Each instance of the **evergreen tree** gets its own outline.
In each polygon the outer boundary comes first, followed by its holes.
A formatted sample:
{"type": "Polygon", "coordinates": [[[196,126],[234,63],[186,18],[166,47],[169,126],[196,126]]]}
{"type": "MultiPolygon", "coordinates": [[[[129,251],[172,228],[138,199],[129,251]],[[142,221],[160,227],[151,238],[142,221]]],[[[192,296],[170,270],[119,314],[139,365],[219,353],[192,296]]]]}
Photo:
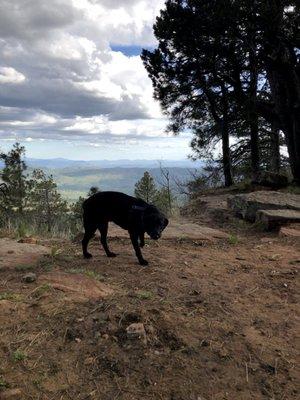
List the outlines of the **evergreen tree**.
{"type": "Polygon", "coordinates": [[[86,195],[89,197],[99,192],[100,191],[98,187],[96,186],[92,186],[89,190],[88,194],[86,195]]]}
{"type": "Polygon", "coordinates": [[[3,209],[8,213],[17,213],[22,216],[26,201],[26,196],[29,182],[26,174],[27,166],[23,159],[25,152],[25,148],[18,143],[15,143],[11,151],[6,154],[1,152],[0,158],[4,163],[4,167],[2,170],[0,175],[2,180],[5,185],[5,195],[1,197],[1,204],[3,209]]]}
{"type": "Polygon", "coordinates": [[[142,199],[148,203],[154,203],[156,199],[157,193],[157,189],[153,178],[148,171],[146,171],[143,176],[135,185],[135,189],[134,193],[137,198],[141,198],[142,199]]]}
{"type": "MultiPolygon", "coordinates": [[[[163,111],[170,117],[172,131],[176,133],[186,128],[191,129],[199,139],[198,143],[206,146],[221,137],[223,150],[222,158],[225,183],[230,185],[232,155],[230,154],[229,135],[240,137],[246,133],[249,137],[250,153],[250,161],[253,177],[257,175],[263,163],[260,145],[260,118],[267,124],[275,125],[283,131],[288,149],[291,167],[295,181],[300,182],[300,93],[299,42],[299,5],[297,1],[277,0],[168,0],[165,8],[157,19],[154,28],[154,32],[159,44],[153,52],[144,50],[142,56],[146,68],[153,83],[155,97],[160,101],[163,111]]],[[[277,147],[273,154],[278,154],[278,140],[277,147]]]]}
{"type": "Polygon", "coordinates": [[[172,191],[170,190],[166,187],[162,187],[156,192],[156,197],[154,202],[155,206],[168,216],[171,215],[173,210],[175,201],[176,199],[172,191]]]}
{"type": "Polygon", "coordinates": [[[30,207],[40,227],[45,226],[49,233],[52,229],[56,220],[61,219],[68,210],[67,203],[66,201],[62,199],[61,194],[58,192],[57,185],[54,181],[52,176],[46,176],[42,170],[38,169],[33,171],[32,176],[30,198],[30,207]]]}

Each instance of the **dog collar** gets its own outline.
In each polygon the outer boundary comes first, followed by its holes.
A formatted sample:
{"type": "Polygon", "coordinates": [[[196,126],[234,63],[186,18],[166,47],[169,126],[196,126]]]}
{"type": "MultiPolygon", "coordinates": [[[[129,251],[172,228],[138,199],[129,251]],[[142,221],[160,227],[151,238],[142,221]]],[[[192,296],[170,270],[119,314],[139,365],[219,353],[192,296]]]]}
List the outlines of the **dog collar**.
{"type": "Polygon", "coordinates": [[[134,206],[133,204],[132,209],[140,211],[145,211],[146,207],[139,206],[135,205],[134,206]]]}

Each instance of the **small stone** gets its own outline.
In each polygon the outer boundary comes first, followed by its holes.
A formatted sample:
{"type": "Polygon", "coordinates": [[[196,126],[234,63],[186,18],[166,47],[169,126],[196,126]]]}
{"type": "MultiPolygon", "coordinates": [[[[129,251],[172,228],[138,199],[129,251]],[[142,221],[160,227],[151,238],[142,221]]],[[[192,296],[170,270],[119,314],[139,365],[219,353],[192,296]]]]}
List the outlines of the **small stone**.
{"type": "Polygon", "coordinates": [[[28,273],[22,277],[22,280],[27,283],[31,283],[36,281],[36,274],[34,273],[28,273]]]}
{"type": "Polygon", "coordinates": [[[227,350],[225,348],[221,348],[218,353],[221,358],[227,358],[229,354],[227,350]]]}
{"type": "Polygon", "coordinates": [[[269,244],[272,244],[272,239],[267,237],[264,237],[259,240],[263,243],[269,244]]]}
{"type": "Polygon", "coordinates": [[[107,340],[108,338],[109,340],[109,335],[108,334],[104,334],[102,335],[103,339],[107,340]]]}
{"type": "Polygon", "coordinates": [[[126,328],[127,336],[128,339],[133,340],[139,339],[140,340],[144,343],[148,342],[147,341],[146,332],[143,324],[141,323],[133,323],[126,328]]]}
{"type": "Polygon", "coordinates": [[[2,392],[0,392],[0,399],[3,400],[14,400],[21,399],[22,397],[22,392],[20,389],[16,388],[17,389],[9,389],[2,392]]]}
{"type": "Polygon", "coordinates": [[[200,344],[202,348],[203,347],[208,347],[210,344],[207,340],[203,339],[200,344]]]}
{"type": "Polygon", "coordinates": [[[81,341],[81,339],[79,338],[75,338],[75,342],[80,343],[81,341]]]}
{"type": "Polygon", "coordinates": [[[12,250],[8,250],[7,253],[10,254],[14,254],[14,251],[12,250]]]}

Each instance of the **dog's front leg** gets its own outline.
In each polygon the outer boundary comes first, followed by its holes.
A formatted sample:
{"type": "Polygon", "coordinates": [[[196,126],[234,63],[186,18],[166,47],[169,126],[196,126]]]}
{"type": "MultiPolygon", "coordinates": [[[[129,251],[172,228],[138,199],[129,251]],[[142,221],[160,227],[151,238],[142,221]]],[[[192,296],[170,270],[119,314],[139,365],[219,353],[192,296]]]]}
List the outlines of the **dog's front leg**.
{"type": "Polygon", "coordinates": [[[141,265],[145,266],[148,265],[148,261],[147,261],[144,259],[138,242],[139,236],[136,232],[129,232],[132,244],[134,248],[135,252],[136,255],[140,264],[141,265]]]}
{"type": "Polygon", "coordinates": [[[116,257],[116,254],[110,251],[107,242],[108,224],[109,223],[105,222],[100,224],[99,223],[98,228],[99,230],[101,235],[101,239],[100,240],[103,247],[108,257],[116,257]]]}
{"type": "Polygon", "coordinates": [[[139,244],[139,245],[142,249],[144,247],[145,243],[145,241],[144,232],[143,232],[139,234],[139,241],[140,239],[139,244]]]}

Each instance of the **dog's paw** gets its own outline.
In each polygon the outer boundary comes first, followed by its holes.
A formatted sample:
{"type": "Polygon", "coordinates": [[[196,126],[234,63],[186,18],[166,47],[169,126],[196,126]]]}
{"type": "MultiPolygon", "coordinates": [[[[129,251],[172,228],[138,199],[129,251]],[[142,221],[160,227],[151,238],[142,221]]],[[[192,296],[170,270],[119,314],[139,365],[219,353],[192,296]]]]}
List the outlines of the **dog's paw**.
{"type": "Polygon", "coordinates": [[[149,265],[148,261],[144,259],[143,260],[139,260],[139,264],[143,266],[145,266],[149,265]]]}
{"type": "Polygon", "coordinates": [[[89,259],[93,257],[92,254],[88,253],[86,253],[85,255],[84,253],[84,258],[87,259],[89,259]]]}
{"type": "Polygon", "coordinates": [[[113,258],[117,256],[117,254],[113,252],[111,252],[106,255],[110,258],[113,258]]]}

